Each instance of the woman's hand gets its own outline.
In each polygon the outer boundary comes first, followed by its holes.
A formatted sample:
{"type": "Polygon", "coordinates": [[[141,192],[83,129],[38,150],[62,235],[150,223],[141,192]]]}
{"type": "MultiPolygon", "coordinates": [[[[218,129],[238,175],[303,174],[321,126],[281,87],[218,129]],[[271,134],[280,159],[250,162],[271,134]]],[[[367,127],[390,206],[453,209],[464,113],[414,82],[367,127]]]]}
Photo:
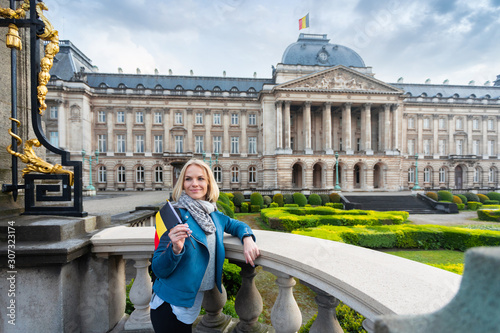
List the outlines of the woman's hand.
{"type": "Polygon", "coordinates": [[[255,267],[254,261],[260,254],[258,247],[251,236],[248,236],[243,238],[243,247],[246,263],[252,265],[252,267],[255,267]]]}
{"type": "Polygon", "coordinates": [[[184,246],[185,240],[185,239],[190,236],[192,232],[187,224],[179,224],[170,230],[170,231],[168,235],[172,243],[174,254],[180,254],[184,246]]]}

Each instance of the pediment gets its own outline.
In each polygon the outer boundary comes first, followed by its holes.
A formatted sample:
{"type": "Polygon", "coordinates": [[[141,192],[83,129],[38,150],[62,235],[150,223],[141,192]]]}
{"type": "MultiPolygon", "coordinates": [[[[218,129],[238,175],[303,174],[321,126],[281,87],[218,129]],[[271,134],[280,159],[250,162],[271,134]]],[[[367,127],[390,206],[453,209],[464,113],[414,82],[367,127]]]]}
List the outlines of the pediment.
{"type": "Polygon", "coordinates": [[[336,67],[312,74],[290,81],[286,82],[275,87],[276,90],[299,91],[326,91],[330,92],[339,91],[353,91],[366,92],[389,93],[404,93],[403,91],[381,81],[343,66],[336,66],[336,67]]]}

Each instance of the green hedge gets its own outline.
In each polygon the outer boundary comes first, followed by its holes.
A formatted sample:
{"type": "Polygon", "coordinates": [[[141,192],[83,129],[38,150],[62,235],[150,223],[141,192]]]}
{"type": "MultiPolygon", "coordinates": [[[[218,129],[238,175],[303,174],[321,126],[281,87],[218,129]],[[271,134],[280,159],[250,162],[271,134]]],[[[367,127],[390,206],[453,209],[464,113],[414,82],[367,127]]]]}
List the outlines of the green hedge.
{"type": "Polygon", "coordinates": [[[434,192],[426,192],[425,195],[431,199],[435,201],[438,201],[438,194],[434,192]]]}
{"type": "Polygon", "coordinates": [[[245,198],[243,193],[241,192],[234,192],[234,195],[233,202],[236,207],[241,207],[242,203],[245,202],[245,198]]]}
{"type": "Polygon", "coordinates": [[[463,203],[459,204],[457,204],[458,211],[459,210],[464,210],[465,208],[465,204],[463,203]]]}
{"type": "Polygon", "coordinates": [[[467,199],[464,195],[460,194],[455,195],[458,196],[462,201],[462,203],[466,204],[468,200],[467,199]]]}
{"type": "Polygon", "coordinates": [[[341,198],[339,194],[337,193],[332,193],[329,195],[330,201],[330,202],[335,203],[339,203],[341,202],[341,198]]]}
{"type": "Polygon", "coordinates": [[[471,247],[484,246],[500,246],[500,233],[496,231],[432,225],[406,225],[376,226],[369,226],[359,225],[351,227],[342,227],[325,225],[312,229],[296,230],[292,233],[337,241],[359,246],[370,248],[395,248],[418,249],[444,249],[464,251],[471,247]]]}
{"type": "Polygon", "coordinates": [[[330,203],[330,199],[329,195],[325,194],[320,194],[321,202],[322,200],[322,205],[327,205],[325,204],[330,203]]]}
{"type": "Polygon", "coordinates": [[[251,212],[253,213],[261,211],[261,207],[258,205],[252,205],[250,206],[251,208],[251,212]]]}
{"type": "Polygon", "coordinates": [[[301,228],[308,228],[320,225],[351,226],[360,224],[365,225],[400,224],[404,223],[410,215],[406,212],[383,212],[356,210],[352,210],[346,211],[324,206],[318,207],[288,207],[268,209],[261,210],[261,216],[264,222],[268,224],[271,228],[289,231],[301,228]]]}
{"type": "Polygon", "coordinates": [[[488,198],[491,200],[496,200],[500,202],[500,193],[496,192],[491,192],[487,193],[488,198]]]}
{"type": "Polygon", "coordinates": [[[484,221],[500,222],[500,205],[486,205],[477,210],[478,219],[484,221]]]}
{"type": "Polygon", "coordinates": [[[292,203],[290,204],[284,204],[284,207],[300,207],[296,204],[292,203]]]}
{"type": "Polygon", "coordinates": [[[307,203],[307,199],[304,194],[296,192],[296,193],[293,194],[293,199],[295,204],[297,204],[301,207],[304,207],[307,203]]]}
{"type": "Polygon", "coordinates": [[[454,195],[453,198],[453,203],[456,203],[458,206],[458,204],[462,204],[463,203],[461,198],[458,196],[454,195]]]}
{"type": "Polygon", "coordinates": [[[321,197],[317,194],[314,193],[309,196],[308,201],[309,204],[314,206],[318,206],[322,205],[322,201],[321,197]]]}
{"type": "Polygon", "coordinates": [[[475,194],[470,192],[466,192],[468,193],[462,194],[466,197],[467,201],[467,202],[472,201],[476,202],[480,202],[480,201],[479,197],[475,194]]]}
{"type": "Polygon", "coordinates": [[[278,204],[281,207],[285,206],[284,205],[284,198],[282,194],[280,193],[278,193],[273,196],[273,202],[278,204]]]}
{"type": "Polygon", "coordinates": [[[244,213],[248,213],[249,211],[249,203],[247,202],[243,202],[241,205],[241,212],[244,213]]]}
{"type": "Polygon", "coordinates": [[[283,196],[284,200],[284,204],[293,204],[294,202],[292,194],[284,194],[283,196]]]}
{"type": "Polygon", "coordinates": [[[230,206],[220,200],[216,202],[217,207],[219,211],[232,218],[234,218],[234,212],[235,211],[231,210],[230,206]]]}
{"type": "Polygon", "coordinates": [[[269,207],[271,208],[275,208],[279,207],[278,203],[272,202],[269,207]]]}
{"type": "Polygon", "coordinates": [[[453,202],[453,195],[452,193],[448,191],[442,190],[443,191],[438,191],[437,196],[438,194],[438,201],[446,201],[453,202]]]}
{"type": "Polygon", "coordinates": [[[260,193],[256,192],[255,192],[250,195],[250,201],[252,206],[254,205],[258,205],[260,209],[261,208],[262,208],[264,204],[264,200],[262,195],[260,193]]]}
{"type": "Polygon", "coordinates": [[[271,197],[266,195],[267,196],[263,196],[264,204],[265,205],[269,206],[273,201],[271,197]]]}
{"type": "Polygon", "coordinates": [[[482,206],[482,203],[473,201],[468,201],[467,205],[468,207],[468,209],[472,210],[476,210],[482,206]]]}
{"type": "Polygon", "coordinates": [[[498,205],[500,202],[497,200],[485,200],[484,205],[498,205]]]}

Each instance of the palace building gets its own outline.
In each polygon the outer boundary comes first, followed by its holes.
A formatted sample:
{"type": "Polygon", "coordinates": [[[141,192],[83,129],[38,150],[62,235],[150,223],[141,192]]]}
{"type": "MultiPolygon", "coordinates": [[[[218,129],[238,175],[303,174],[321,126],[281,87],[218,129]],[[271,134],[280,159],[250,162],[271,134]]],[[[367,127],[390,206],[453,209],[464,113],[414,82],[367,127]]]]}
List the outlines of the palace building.
{"type": "MultiPolygon", "coordinates": [[[[172,188],[184,163],[194,157],[204,160],[211,165],[220,188],[225,191],[290,191],[331,192],[337,183],[345,191],[398,191],[414,188],[418,176],[418,185],[425,189],[498,189],[500,126],[500,80],[482,85],[467,85],[433,84],[387,83],[376,79],[371,69],[356,52],[344,46],[330,43],[327,35],[301,34],[297,41],[288,46],[270,78],[248,78],[163,75],[157,72],[153,75],[121,73],[99,73],[89,58],[69,41],[60,41],[60,51],[52,68],[47,99],[48,109],[44,118],[47,136],[52,144],[70,151],[74,159],[81,159],[83,149],[88,154],[99,151],[98,162],[92,163],[92,182],[98,190],[159,190],[172,188]]],[[[84,164],[84,187],[89,183],[89,162],[84,164]]],[[[47,154],[49,161],[56,155],[47,154]]]]}

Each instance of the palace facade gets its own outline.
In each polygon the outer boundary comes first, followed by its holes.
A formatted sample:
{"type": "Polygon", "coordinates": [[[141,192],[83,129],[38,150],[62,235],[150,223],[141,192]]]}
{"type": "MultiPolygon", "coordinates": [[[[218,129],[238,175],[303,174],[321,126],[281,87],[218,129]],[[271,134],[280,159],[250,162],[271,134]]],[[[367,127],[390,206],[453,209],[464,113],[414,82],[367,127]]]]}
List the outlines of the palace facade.
{"type": "MultiPolygon", "coordinates": [[[[88,58],[69,41],[62,41],[51,75],[47,100],[49,107],[45,116],[46,135],[53,144],[70,151],[74,160],[99,150],[98,161],[92,164],[92,181],[97,190],[159,190],[172,188],[184,163],[194,157],[207,161],[211,166],[221,189],[227,191],[332,191],[337,183],[345,191],[398,191],[414,188],[417,174],[420,188],[439,189],[494,189],[498,188],[500,127],[500,80],[482,85],[419,84],[387,83],[376,79],[371,69],[356,52],[344,46],[330,43],[326,35],[300,34],[298,40],[286,49],[271,78],[245,78],[162,75],[157,72],[153,75],[136,74],[112,73],[99,73],[88,58]]],[[[89,163],[85,162],[84,187],[89,183],[89,163]]],[[[49,160],[56,157],[48,153],[49,160]]]]}

